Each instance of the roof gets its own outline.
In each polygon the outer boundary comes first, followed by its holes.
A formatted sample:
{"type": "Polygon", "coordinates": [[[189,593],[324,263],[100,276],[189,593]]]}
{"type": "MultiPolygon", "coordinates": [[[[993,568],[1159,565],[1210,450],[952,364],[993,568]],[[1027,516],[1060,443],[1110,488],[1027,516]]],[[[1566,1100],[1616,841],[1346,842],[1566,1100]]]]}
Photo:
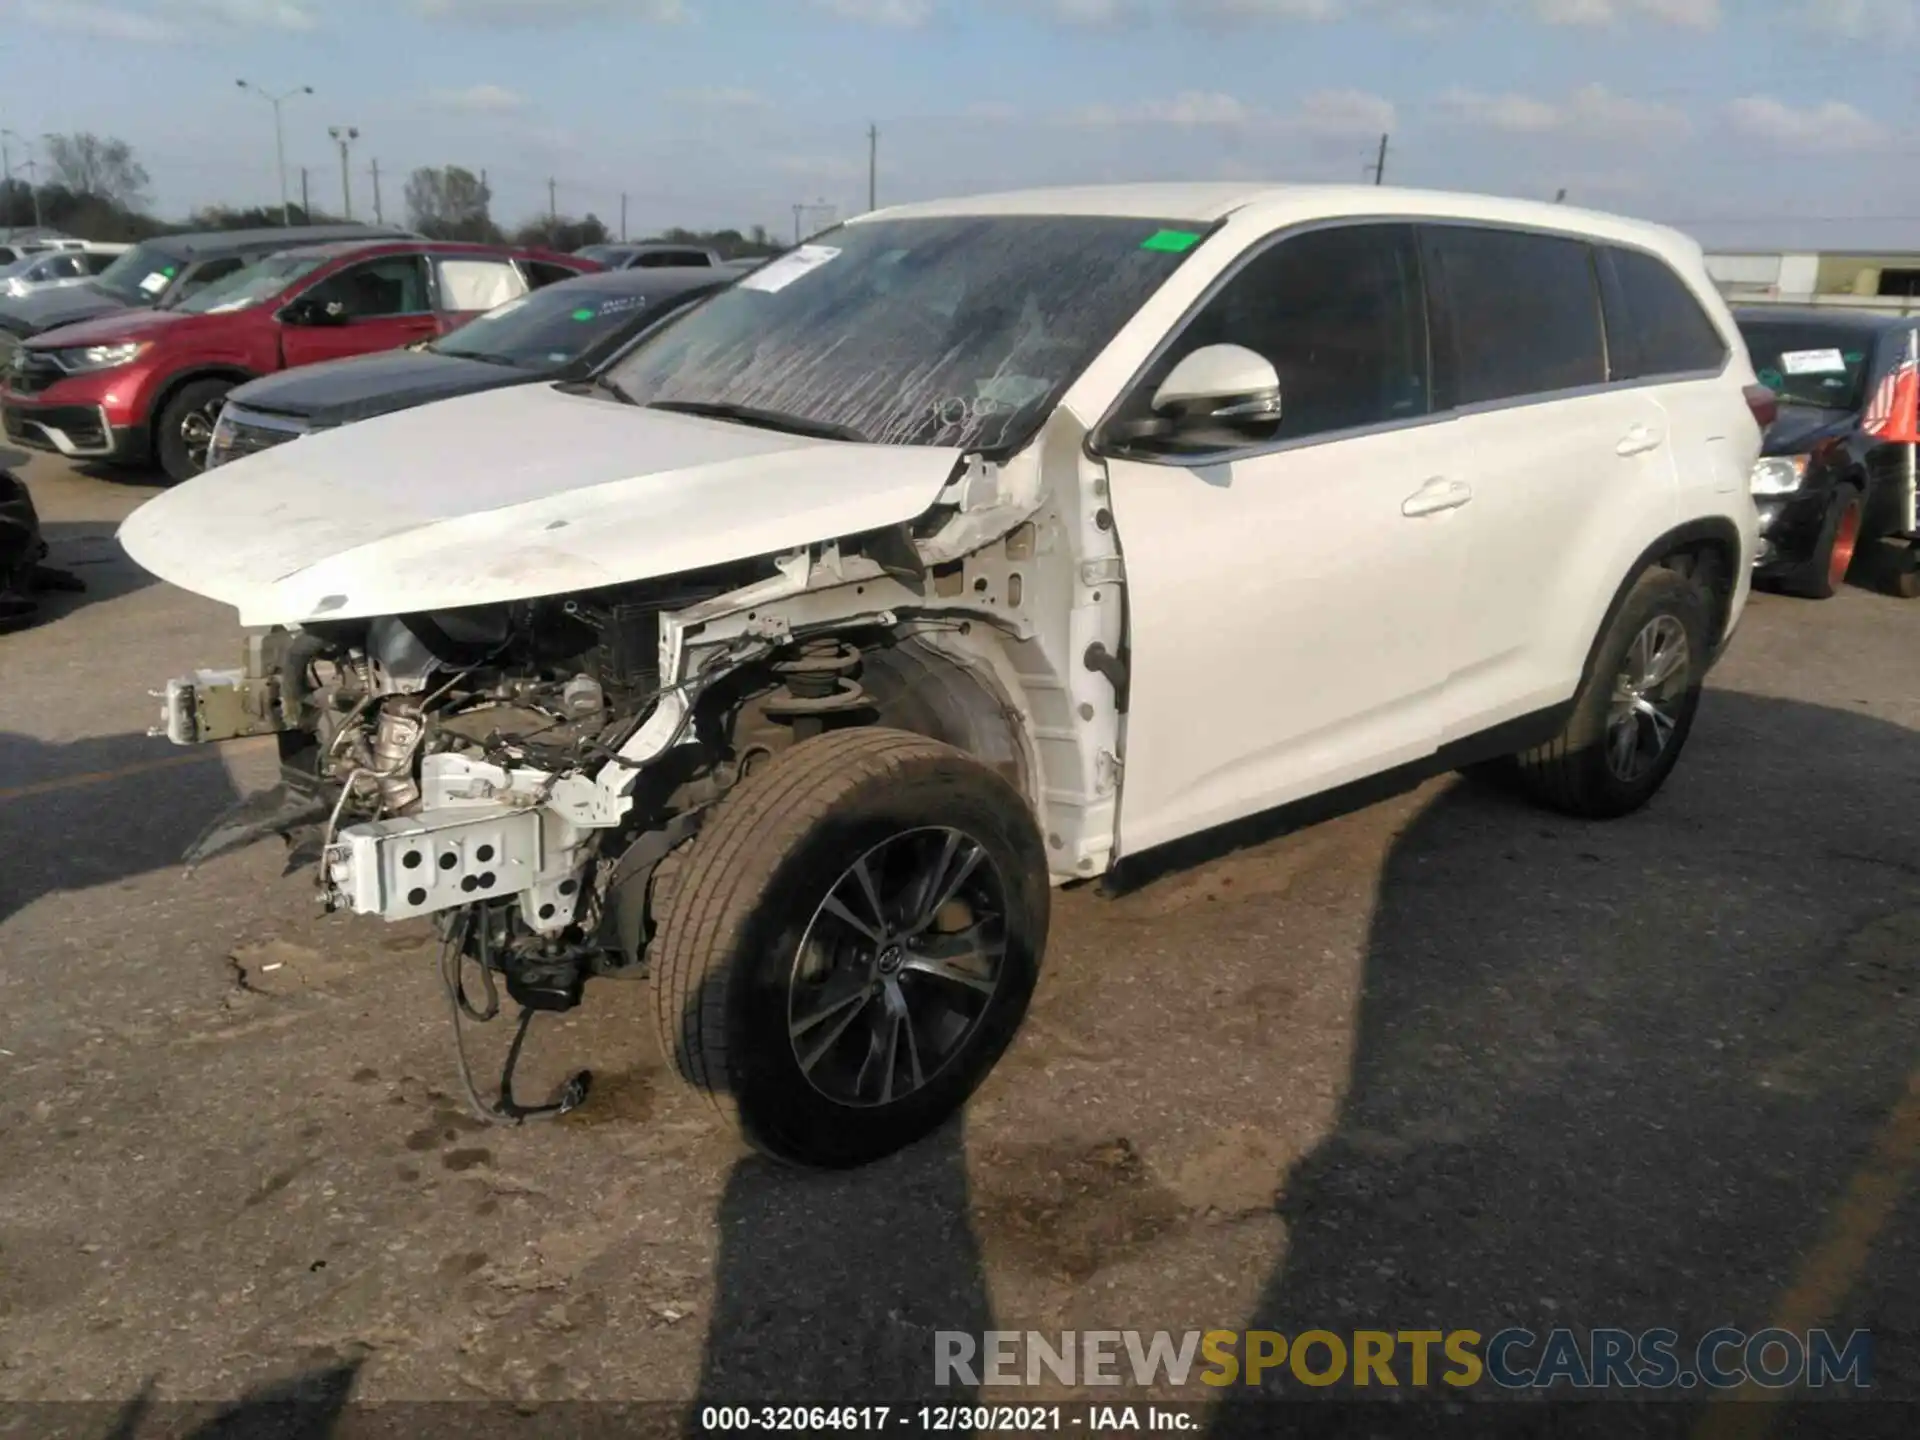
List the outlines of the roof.
{"type": "Polygon", "coordinates": [[[1731,307],[1737,322],[1784,322],[1838,330],[1878,331],[1899,328],[1913,329],[1917,320],[1911,315],[1849,309],[1842,306],[1736,305],[1731,307]]]}
{"type": "Polygon", "coordinates": [[[416,238],[411,231],[396,227],[337,224],[222,231],[194,232],[156,236],[147,242],[156,248],[186,254],[253,249],[284,249],[300,247],[304,241],[308,244],[350,240],[362,242],[416,238]]]}
{"type": "MultiPolygon", "coordinates": [[[[451,241],[435,241],[402,234],[384,235],[375,234],[351,239],[334,240],[326,243],[287,246],[275,253],[324,260],[352,255],[371,248],[387,248],[397,246],[437,255],[494,257],[502,255],[545,255],[549,253],[534,247],[451,241]]],[[[558,256],[563,261],[572,257],[558,256]]]]}
{"type": "Polygon", "coordinates": [[[589,272],[572,279],[556,282],[542,290],[584,291],[644,296],[673,294],[703,286],[714,287],[728,283],[735,277],[720,267],[647,267],[589,272]]]}
{"type": "Polygon", "coordinates": [[[1454,218],[1568,231],[1624,241],[1656,242],[1697,252],[1699,246],[1688,237],[1669,228],[1562,204],[1473,194],[1358,185],[1291,184],[1151,183],[1040,189],[989,194],[890,207],[857,217],[851,225],[879,220],[974,215],[1099,215],[1210,224],[1244,212],[1263,212],[1257,217],[1281,225],[1316,218],[1372,216],[1454,218]]]}

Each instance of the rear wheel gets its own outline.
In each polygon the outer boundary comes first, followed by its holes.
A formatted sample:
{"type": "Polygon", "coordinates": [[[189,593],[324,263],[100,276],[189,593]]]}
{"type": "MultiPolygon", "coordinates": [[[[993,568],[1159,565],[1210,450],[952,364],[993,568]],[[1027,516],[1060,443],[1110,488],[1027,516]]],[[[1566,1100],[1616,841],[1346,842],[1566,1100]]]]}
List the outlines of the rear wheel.
{"type": "Polygon", "coordinates": [[[1711,647],[1712,599],[1700,580],[1663,567],[1648,570],[1634,584],[1606,632],[1560,736],[1513,759],[1513,770],[1524,789],[1538,801],[1567,813],[1592,818],[1613,818],[1640,808],[1659,789],[1677,761],[1696,714],[1711,647]]]}
{"type": "Polygon", "coordinates": [[[723,800],[677,866],[654,955],[655,1012],[663,1047],[685,1080],[704,1091],[756,1147],[790,1162],[832,1167],[858,1165],[896,1150],[931,1130],[959,1107],[996,1063],[1024,1016],[1045,942],[1050,898],[1043,845],[1027,803],[1003,778],[951,747],[900,731],[858,728],[802,742],[741,783],[723,800]]]}
{"type": "Polygon", "coordinates": [[[1863,515],[1863,502],[1859,491],[1849,486],[1843,486],[1834,493],[1811,556],[1786,587],[1796,593],[1813,599],[1829,599],[1842,588],[1856,556],[1863,515]]]}
{"type": "Polygon", "coordinates": [[[174,393],[162,408],[155,424],[155,459],[168,478],[176,482],[192,478],[203,470],[215,423],[226,395],[234,386],[228,380],[208,379],[189,382],[174,393]]]}

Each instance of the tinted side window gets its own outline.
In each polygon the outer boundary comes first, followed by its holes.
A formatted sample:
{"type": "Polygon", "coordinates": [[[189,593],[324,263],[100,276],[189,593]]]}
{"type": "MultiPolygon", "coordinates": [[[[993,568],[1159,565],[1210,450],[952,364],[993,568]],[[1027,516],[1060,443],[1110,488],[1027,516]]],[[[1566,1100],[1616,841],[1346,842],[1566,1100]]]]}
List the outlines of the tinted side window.
{"type": "Polygon", "coordinates": [[[119,258],[117,254],[102,252],[88,252],[83,259],[88,273],[96,275],[106,270],[115,260],[119,258]]]}
{"type": "Polygon", "coordinates": [[[1607,374],[1598,287],[1589,245],[1571,238],[1465,226],[1424,226],[1424,246],[1438,314],[1436,355],[1449,362],[1441,388],[1445,404],[1464,405],[1522,397],[1606,382],[1607,374]]]}
{"type": "Polygon", "coordinates": [[[332,312],[334,306],[341,307],[335,313],[348,320],[416,314],[430,310],[424,268],[420,256],[396,255],[377,258],[339,270],[305,291],[303,297],[332,312]]]}
{"type": "Polygon", "coordinates": [[[1612,377],[1621,380],[1721,369],[1727,357],[1727,345],[1689,288],[1664,262],[1650,254],[1609,246],[1604,250],[1603,289],[1612,377]]]}
{"type": "Polygon", "coordinates": [[[1410,226],[1382,224],[1315,230],[1281,241],[1254,257],[1197,313],[1149,373],[1128,408],[1145,414],[1160,383],[1180,359],[1205,345],[1236,344],[1260,353],[1274,365],[1280,380],[1283,417],[1276,441],[1421,416],[1428,412],[1427,338],[1416,248],[1410,226]]]}

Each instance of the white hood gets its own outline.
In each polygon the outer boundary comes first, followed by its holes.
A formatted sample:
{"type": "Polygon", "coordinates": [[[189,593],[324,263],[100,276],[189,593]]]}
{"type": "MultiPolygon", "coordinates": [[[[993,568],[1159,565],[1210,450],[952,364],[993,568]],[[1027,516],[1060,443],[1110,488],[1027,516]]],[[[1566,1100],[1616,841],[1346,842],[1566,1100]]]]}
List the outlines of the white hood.
{"type": "Polygon", "coordinates": [[[536,597],[680,573],[911,520],[930,507],[951,476],[962,452],[951,448],[866,445],[798,437],[737,424],[653,411],[536,384],[458,398],[298,439],[213,470],[147,502],[123,523],[118,537],[134,561],[168,583],[236,606],[245,626],[401,614],[536,597]]]}

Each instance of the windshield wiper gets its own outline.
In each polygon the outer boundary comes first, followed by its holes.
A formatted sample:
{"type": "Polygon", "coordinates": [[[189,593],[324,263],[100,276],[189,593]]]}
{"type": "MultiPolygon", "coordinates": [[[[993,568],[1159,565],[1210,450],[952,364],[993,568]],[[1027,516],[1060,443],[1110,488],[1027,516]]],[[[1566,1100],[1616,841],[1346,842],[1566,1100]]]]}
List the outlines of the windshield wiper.
{"type": "Polygon", "coordinates": [[[856,443],[870,443],[867,436],[856,428],[834,422],[822,421],[778,411],[724,402],[665,400],[650,402],[646,407],[670,412],[732,421],[762,428],[816,438],[830,439],[856,443]]]}

